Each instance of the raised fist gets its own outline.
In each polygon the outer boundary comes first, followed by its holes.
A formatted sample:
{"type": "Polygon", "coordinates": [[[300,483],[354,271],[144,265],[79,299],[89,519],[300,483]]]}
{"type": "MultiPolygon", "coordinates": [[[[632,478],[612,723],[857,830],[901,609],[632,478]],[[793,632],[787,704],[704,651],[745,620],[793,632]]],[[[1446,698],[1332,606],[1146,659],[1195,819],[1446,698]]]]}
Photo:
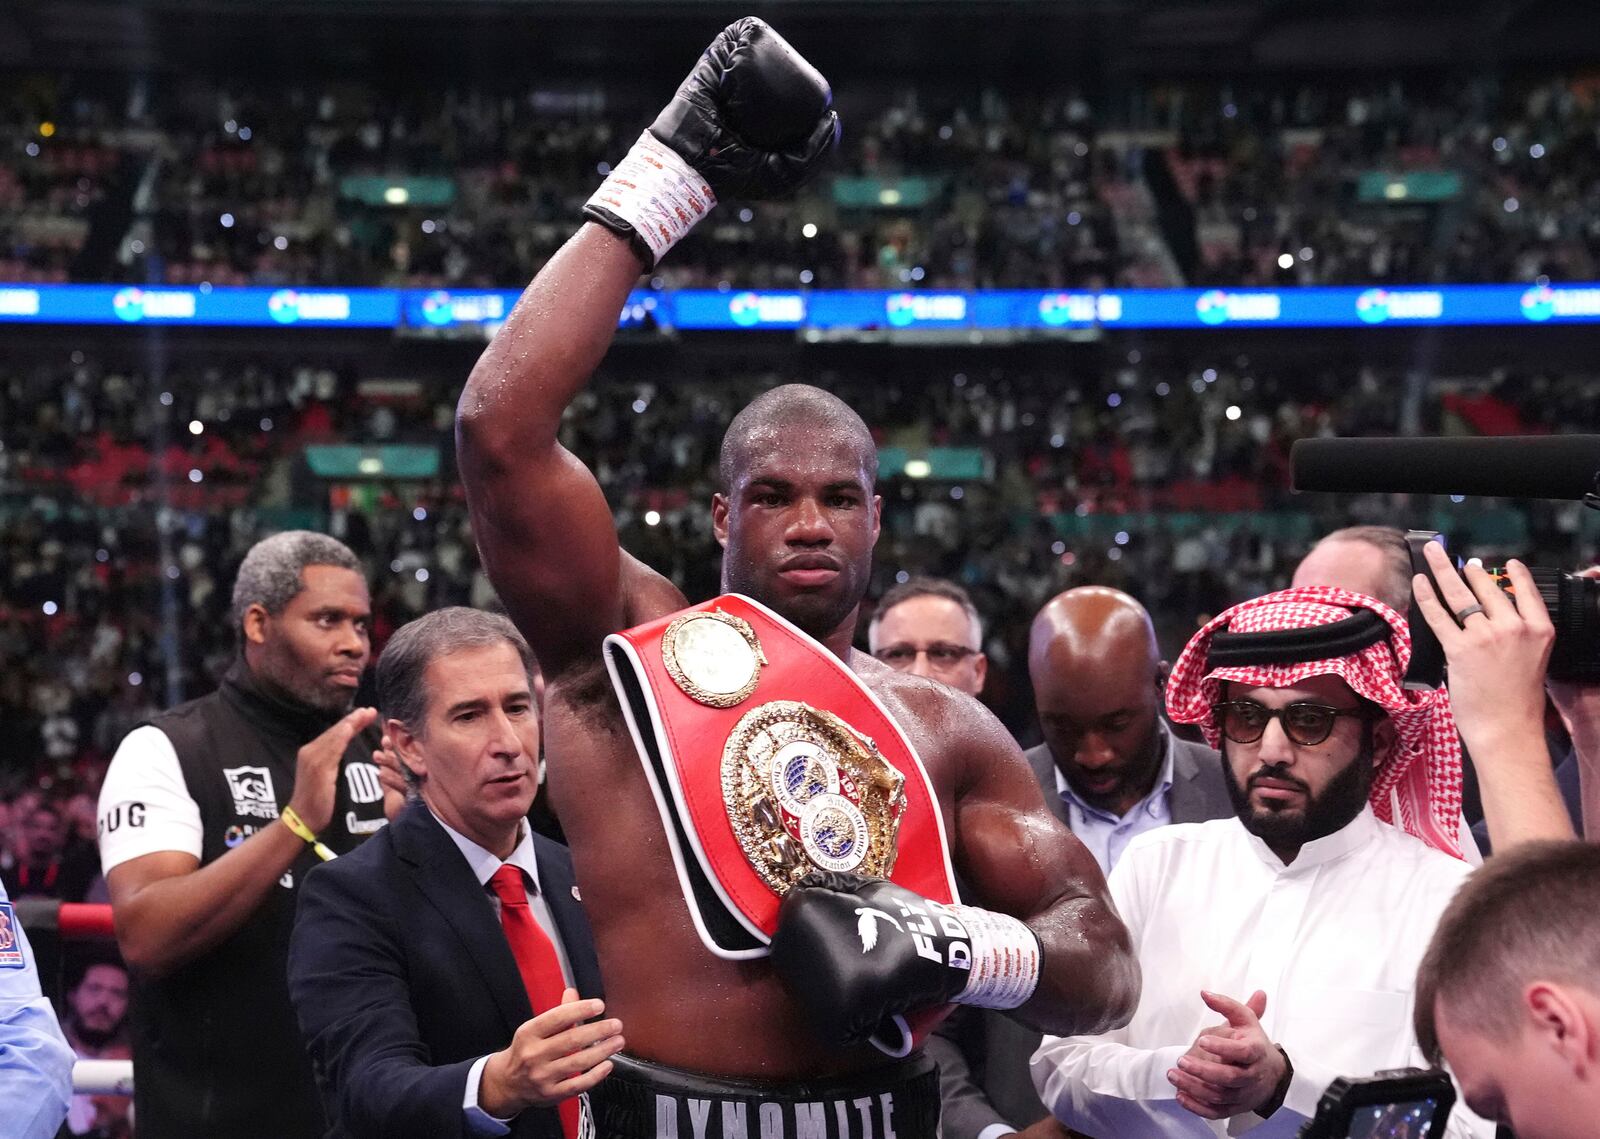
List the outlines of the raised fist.
{"type": "Polygon", "coordinates": [[[758,17],[746,17],[729,26],[714,40],[649,130],[702,175],[719,197],[768,198],[790,194],[814,176],[840,136],[838,114],[830,109],[831,91],[827,81],[775,31],[758,17]]]}
{"type": "Polygon", "coordinates": [[[838,115],[830,109],[831,91],[822,76],[763,20],[748,16],[729,26],[716,38],[662,112],[586,204],[584,212],[591,219],[629,239],[643,260],[652,266],[723,197],[770,198],[788,195],[813,177],[839,137],[838,115]]]}

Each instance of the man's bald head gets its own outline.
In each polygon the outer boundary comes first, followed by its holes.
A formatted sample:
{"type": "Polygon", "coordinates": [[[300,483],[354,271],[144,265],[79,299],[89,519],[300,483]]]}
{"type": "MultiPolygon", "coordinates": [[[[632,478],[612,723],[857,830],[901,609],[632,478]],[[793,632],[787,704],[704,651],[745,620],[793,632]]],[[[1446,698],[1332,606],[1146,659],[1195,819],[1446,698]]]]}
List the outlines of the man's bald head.
{"type": "Polygon", "coordinates": [[[806,384],[786,384],[762,393],[735,416],[724,435],[719,454],[719,477],[723,493],[731,493],[752,458],[797,445],[807,439],[849,440],[857,451],[868,489],[875,485],[878,466],[876,444],[862,418],[842,400],[825,390],[806,384]]]}
{"type": "Polygon", "coordinates": [[[1291,583],[1293,587],[1312,586],[1332,586],[1347,589],[1375,598],[1399,612],[1406,613],[1411,601],[1411,571],[1410,558],[1403,531],[1393,527],[1367,525],[1346,528],[1332,532],[1319,541],[1297,566],[1291,583]]]}
{"type": "Polygon", "coordinates": [[[1149,614],[1134,598],[1114,589],[1092,586],[1068,590],[1050,601],[1035,618],[1030,635],[1029,666],[1041,728],[1059,770],[1076,793],[1093,806],[1124,813],[1151,791],[1160,765],[1159,728],[1160,687],[1165,671],[1149,614]]]}

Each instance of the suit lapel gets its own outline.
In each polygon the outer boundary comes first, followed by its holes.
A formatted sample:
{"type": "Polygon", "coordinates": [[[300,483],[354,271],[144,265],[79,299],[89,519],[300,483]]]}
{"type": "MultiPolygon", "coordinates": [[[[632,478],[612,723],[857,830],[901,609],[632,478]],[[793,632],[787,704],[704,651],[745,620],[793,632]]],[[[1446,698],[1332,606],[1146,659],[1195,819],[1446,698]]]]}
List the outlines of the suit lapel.
{"type": "Polygon", "coordinates": [[[1207,778],[1211,773],[1202,769],[1202,762],[1218,763],[1214,754],[1174,735],[1170,742],[1173,758],[1173,785],[1171,795],[1171,816],[1174,823],[1202,822],[1217,817],[1225,817],[1231,808],[1224,791],[1222,797],[1214,796],[1210,788],[1214,782],[1221,789],[1220,771],[1212,778],[1207,778]]]}
{"type": "Polygon", "coordinates": [[[531,1006],[509,946],[493,908],[457,847],[422,803],[410,803],[392,825],[398,854],[411,871],[419,890],[459,938],[465,950],[463,956],[471,961],[500,1009],[511,1033],[532,1016],[531,1006]]]}
{"type": "Polygon", "coordinates": [[[580,997],[601,997],[602,990],[589,923],[576,894],[577,887],[569,859],[557,844],[535,833],[533,839],[542,890],[564,948],[580,997]]]}
{"type": "Polygon", "coordinates": [[[1024,753],[1039,783],[1046,805],[1059,821],[1070,826],[1070,819],[1058,787],[1054,761],[1047,744],[1042,743],[1024,753]]]}

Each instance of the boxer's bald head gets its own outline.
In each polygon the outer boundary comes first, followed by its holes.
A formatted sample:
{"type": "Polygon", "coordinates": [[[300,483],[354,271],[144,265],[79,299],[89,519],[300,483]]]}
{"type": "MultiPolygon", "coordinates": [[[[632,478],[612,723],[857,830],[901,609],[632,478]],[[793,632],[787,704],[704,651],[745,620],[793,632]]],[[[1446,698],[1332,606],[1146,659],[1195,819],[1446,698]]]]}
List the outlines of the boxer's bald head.
{"type": "Polygon", "coordinates": [[[863,420],[839,398],[810,385],[792,384],[771,389],[736,415],[724,438],[719,459],[721,490],[713,499],[713,531],[725,551],[722,574],[723,591],[742,592],[768,605],[820,640],[841,639],[846,647],[869,580],[881,504],[873,492],[877,474],[877,448],[863,420]]]}
{"type": "Polygon", "coordinates": [[[1035,618],[1030,635],[1029,668],[1043,734],[1058,767],[1076,794],[1090,805],[1123,814],[1153,787],[1160,763],[1159,732],[1160,689],[1166,672],[1148,613],[1134,598],[1114,589],[1090,586],[1066,591],[1050,601],[1035,618]]]}
{"type": "Polygon", "coordinates": [[[719,454],[719,475],[723,493],[731,492],[753,457],[768,457],[774,449],[786,450],[834,438],[851,443],[857,452],[865,484],[869,489],[875,485],[878,467],[877,450],[869,430],[858,414],[838,397],[822,389],[806,384],[785,384],[762,393],[735,416],[724,435],[719,454]]]}

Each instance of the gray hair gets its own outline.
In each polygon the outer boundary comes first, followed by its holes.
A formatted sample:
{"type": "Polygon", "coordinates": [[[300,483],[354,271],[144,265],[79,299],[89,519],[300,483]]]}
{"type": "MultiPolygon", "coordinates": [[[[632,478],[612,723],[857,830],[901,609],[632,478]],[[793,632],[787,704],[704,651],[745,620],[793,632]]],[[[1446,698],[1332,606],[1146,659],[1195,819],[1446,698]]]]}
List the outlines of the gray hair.
{"type": "MultiPolygon", "coordinates": [[[[384,647],[376,666],[376,703],[384,718],[397,720],[419,736],[427,714],[429,694],[425,682],[428,667],[435,659],[460,651],[509,643],[517,652],[531,685],[536,661],[525,639],[506,616],[460,606],[437,610],[405,624],[393,634],[384,647]]],[[[400,766],[409,788],[415,791],[419,782],[417,775],[402,761],[400,766]]]]}
{"type": "Polygon", "coordinates": [[[878,627],[889,611],[903,602],[922,596],[938,597],[955,603],[965,612],[971,624],[975,645],[969,646],[981,650],[983,646],[983,622],[978,610],[967,591],[957,583],[944,579],[916,576],[891,588],[880,598],[869,624],[869,640],[875,638],[878,627]]]}
{"type": "Polygon", "coordinates": [[[241,629],[245,613],[253,605],[261,605],[269,614],[278,615],[304,589],[303,570],[309,566],[328,566],[360,572],[362,568],[356,556],[345,544],[330,536],[310,531],[296,530],[277,533],[258,542],[249,550],[239,568],[232,592],[231,621],[236,632],[241,629]]]}

